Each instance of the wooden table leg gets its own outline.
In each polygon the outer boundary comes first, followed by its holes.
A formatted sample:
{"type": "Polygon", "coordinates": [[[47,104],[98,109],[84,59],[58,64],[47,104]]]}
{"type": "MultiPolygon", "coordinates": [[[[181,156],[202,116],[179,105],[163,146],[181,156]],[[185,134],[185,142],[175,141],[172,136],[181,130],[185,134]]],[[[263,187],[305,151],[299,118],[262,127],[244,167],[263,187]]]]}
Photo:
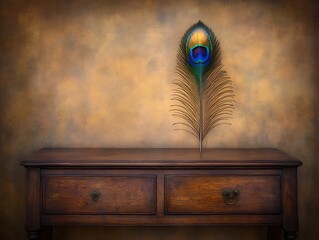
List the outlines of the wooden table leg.
{"type": "Polygon", "coordinates": [[[282,200],[283,216],[283,226],[282,226],[284,233],[284,240],[293,240],[297,238],[298,224],[298,215],[297,192],[297,169],[293,168],[286,168],[283,170],[282,183],[282,197],[281,202],[282,200]]]}
{"type": "Polygon", "coordinates": [[[26,187],[27,191],[26,208],[26,223],[27,237],[29,240],[34,239],[40,239],[40,169],[38,168],[34,168],[30,167],[32,168],[27,168],[26,179],[27,182],[26,187]]]}

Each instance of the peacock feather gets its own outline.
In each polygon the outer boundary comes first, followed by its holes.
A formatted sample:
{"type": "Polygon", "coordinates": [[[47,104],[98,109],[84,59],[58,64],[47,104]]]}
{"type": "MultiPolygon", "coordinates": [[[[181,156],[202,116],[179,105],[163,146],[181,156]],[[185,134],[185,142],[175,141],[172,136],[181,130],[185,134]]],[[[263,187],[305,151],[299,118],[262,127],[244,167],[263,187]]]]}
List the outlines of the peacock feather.
{"type": "Polygon", "coordinates": [[[173,83],[175,87],[173,90],[172,99],[174,103],[171,107],[173,117],[177,117],[179,120],[173,124],[177,130],[183,130],[188,132],[194,136],[199,140],[200,152],[202,152],[202,145],[204,139],[210,131],[220,124],[230,124],[228,120],[230,119],[234,108],[234,91],[232,82],[228,75],[222,68],[220,44],[215,35],[203,22],[199,21],[188,29],[181,40],[177,54],[177,62],[176,70],[177,76],[173,83]]]}

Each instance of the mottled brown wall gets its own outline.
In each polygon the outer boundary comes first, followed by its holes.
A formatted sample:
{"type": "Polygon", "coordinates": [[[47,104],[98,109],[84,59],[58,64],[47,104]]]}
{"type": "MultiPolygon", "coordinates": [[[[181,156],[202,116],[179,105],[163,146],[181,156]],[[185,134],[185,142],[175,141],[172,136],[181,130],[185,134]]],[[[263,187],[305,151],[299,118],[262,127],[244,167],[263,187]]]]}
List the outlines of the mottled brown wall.
{"type": "MultiPolygon", "coordinates": [[[[87,0],[53,1],[2,1],[0,3],[1,114],[0,239],[24,239],[24,221],[25,173],[19,162],[26,154],[43,147],[196,147],[198,143],[183,132],[173,132],[171,125],[173,121],[169,112],[171,89],[171,81],[174,77],[175,56],[180,38],[189,26],[201,19],[214,30],[221,43],[225,68],[235,83],[237,104],[231,126],[220,126],[205,141],[205,147],[277,147],[301,159],[305,163],[299,172],[299,190],[300,240],[319,240],[319,231],[317,226],[319,194],[317,190],[319,165],[318,152],[319,121],[318,110],[318,37],[315,22],[318,18],[315,1],[241,1],[237,0],[211,1],[122,1],[91,1],[87,0]]],[[[263,227],[178,228],[55,228],[55,239],[107,239],[111,240],[142,239],[152,240],[261,239],[265,232],[263,227]]]]}

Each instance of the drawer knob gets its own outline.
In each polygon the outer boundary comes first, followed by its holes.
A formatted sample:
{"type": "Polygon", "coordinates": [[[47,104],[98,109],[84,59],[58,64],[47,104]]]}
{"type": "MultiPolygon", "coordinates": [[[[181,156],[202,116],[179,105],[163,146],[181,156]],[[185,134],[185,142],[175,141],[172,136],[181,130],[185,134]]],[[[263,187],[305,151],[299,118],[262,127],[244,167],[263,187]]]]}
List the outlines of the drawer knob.
{"type": "Polygon", "coordinates": [[[239,191],[237,190],[231,189],[227,189],[223,191],[224,202],[229,205],[233,205],[238,201],[239,191]]]}
{"type": "Polygon", "coordinates": [[[101,194],[99,190],[93,190],[90,195],[91,195],[91,197],[92,201],[96,202],[96,200],[97,202],[101,194]]]}

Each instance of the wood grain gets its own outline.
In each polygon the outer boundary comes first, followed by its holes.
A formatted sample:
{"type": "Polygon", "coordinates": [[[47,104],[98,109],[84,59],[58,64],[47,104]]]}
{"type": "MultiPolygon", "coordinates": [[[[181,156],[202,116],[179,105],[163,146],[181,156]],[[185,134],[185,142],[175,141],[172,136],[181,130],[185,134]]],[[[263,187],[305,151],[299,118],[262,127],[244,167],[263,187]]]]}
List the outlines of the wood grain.
{"type": "Polygon", "coordinates": [[[189,175],[187,176],[167,176],[165,180],[166,200],[166,210],[168,214],[280,214],[280,176],[211,176],[189,175]],[[238,190],[238,201],[232,205],[228,205],[224,200],[223,191],[227,189],[238,190]]]}
{"type": "Polygon", "coordinates": [[[162,149],[158,148],[150,149],[121,149],[85,148],[78,149],[74,148],[64,149],[43,149],[33,154],[22,161],[22,165],[29,166],[96,166],[119,167],[183,167],[210,167],[241,166],[259,167],[268,166],[297,166],[302,165],[300,161],[276,149],[204,149],[202,156],[197,149],[162,149]]]}
{"type": "Polygon", "coordinates": [[[46,214],[156,214],[156,177],[143,175],[137,176],[124,175],[120,176],[116,175],[104,176],[98,175],[84,176],[45,175],[43,178],[43,213],[46,214]],[[91,195],[93,191],[99,191],[100,195],[96,201],[93,200],[91,195]]]}

